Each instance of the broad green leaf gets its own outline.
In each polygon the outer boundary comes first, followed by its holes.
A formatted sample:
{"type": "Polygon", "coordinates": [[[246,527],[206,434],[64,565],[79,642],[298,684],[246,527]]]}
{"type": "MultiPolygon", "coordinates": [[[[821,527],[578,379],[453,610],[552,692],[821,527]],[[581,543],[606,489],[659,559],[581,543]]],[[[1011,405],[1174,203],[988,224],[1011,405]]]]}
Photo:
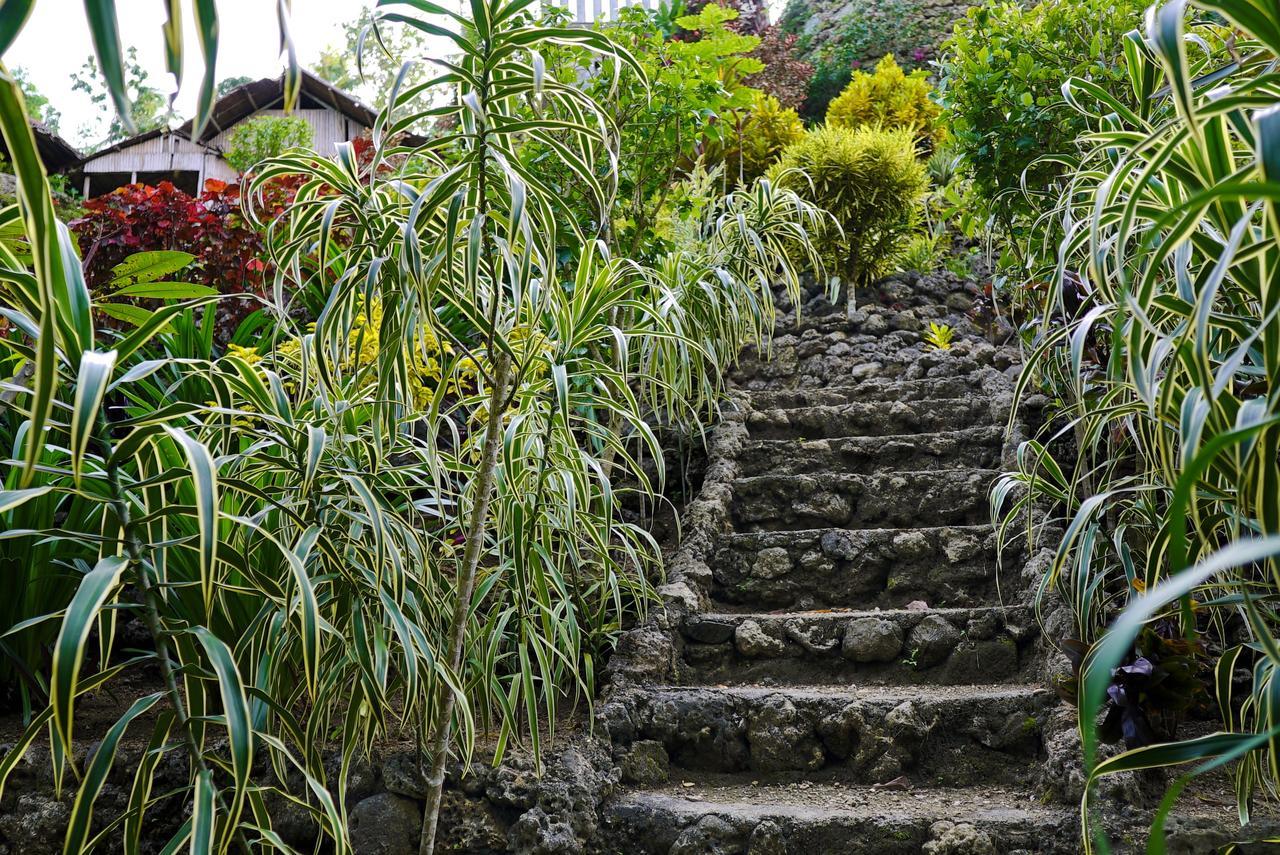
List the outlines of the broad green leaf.
{"type": "Polygon", "coordinates": [[[189,252],[170,250],[136,252],[112,268],[109,287],[113,289],[125,286],[156,281],[188,266],[195,260],[195,256],[189,252]]]}
{"type": "Polygon", "coordinates": [[[124,286],[112,294],[112,298],[121,297],[170,299],[184,299],[217,296],[219,292],[214,288],[202,285],[178,282],[149,282],[124,286]]]}

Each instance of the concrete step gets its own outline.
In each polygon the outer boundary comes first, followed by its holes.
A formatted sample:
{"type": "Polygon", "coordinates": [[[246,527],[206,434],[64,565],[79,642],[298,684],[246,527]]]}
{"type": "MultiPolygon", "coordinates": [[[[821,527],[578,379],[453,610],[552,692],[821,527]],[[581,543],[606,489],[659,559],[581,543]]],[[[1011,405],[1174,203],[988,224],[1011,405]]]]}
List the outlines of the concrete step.
{"type": "Polygon", "coordinates": [[[999,472],[988,469],[962,469],[919,472],[894,472],[865,475],[825,474],[790,476],[767,475],[737,479],[732,486],[731,512],[736,531],[783,530],[829,526],[850,527],[917,527],[978,524],[988,521],[987,493],[999,472]]]}
{"type": "Polygon", "coordinates": [[[1030,666],[1038,625],[1029,608],[986,607],[924,610],[816,611],[777,613],[706,613],[687,617],[679,629],[684,642],[677,679],[684,683],[798,685],[802,684],[871,685],[944,684],[1031,680],[1030,666]]]}
{"type": "Polygon", "coordinates": [[[1014,788],[977,786],[960,789],[889,789],[846,786],[841,783],[755,782],[739,778],[705,780],[698,778],[673,781],[655,790],[625,791],[607,805],[602,831],[611,851],[633,855],[676,855],[680,853],[768,853],[772,855],[825,855],[844,852],[854,855],[919,855],[931,842],[935,853],[1041,853],[1045,855],[1074,855],[1079,847],[1077,811],[1069,806],[1044,806],[1034,793],[1014,788]]]}
{"type": "Polygon", "coordinates": [[[737,456],[740,472],[745,475],[787,475],[838,472],[853,474],[868,474],[898,471],[929,471],[960,468],[996,469],[1001,465],[1004,429],[997,426],[978,426],[961,430],[892,436],[857,436],[801,441],[794,439],[759,440],[745,444],[737,456]]]}
{"type": "Polygon", "coordinates": [[[598,707],[598,722],[619,753],[661,746],[671,764],[690,771],[822,774],[852,783],[884,783],[904,775],[918,785],[955,786],[1026,781],[1042,753],[1041,730],[1050,712],[1062,702],[1045,689],[1011,685],[964,685],[861,688],[732,686],[650,687],[622,691],[598,707]]]}
{"type": "Polygon", "coordinates": [[[905,401],[859,402],[836,405],[750,411],[746,420],[749,436],[754,439],[797,439],[804,440],[860,436],[878,437],[960,430],[977,426],[1002,425],[1005,414],[993,412],[992,403],[984,397],[964,397],[905,401]]]}
{"type": "MultiPolygon", "coordinates": [[[[762,606],[769,608],[890,608],[921,600],[932,606],[978,606],[998,603],[996,534],[990,525],[848,530],[837,528],[727,534],[718,539],[712,558],[712,593],[716,600],[745,607],[762,606]]],[[[1005,556],[1012,566],[1021,557],[1020,548],[1012,547],[1005,556]]]]}

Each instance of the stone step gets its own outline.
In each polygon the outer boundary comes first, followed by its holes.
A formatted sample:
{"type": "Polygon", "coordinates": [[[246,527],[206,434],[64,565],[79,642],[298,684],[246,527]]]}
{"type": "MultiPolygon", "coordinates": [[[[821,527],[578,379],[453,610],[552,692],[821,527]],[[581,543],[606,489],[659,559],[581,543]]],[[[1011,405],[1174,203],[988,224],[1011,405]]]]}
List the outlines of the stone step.
{"type": "Polygon", "coordinates": [[[987,469],[960,469],[919,472],[894,472],[865,475],[825,474],[789,476],[763,476],[740,478],[732,483],[731,513],[736,530],[788,530],[828,526],[855,527],[914,527],[979,524],[988,521],[987,493],[999,472],[987,469]]]}
{"type": "Polygon", "coordinates": [[[758,410],[837,405],[861,402],[911,401],[963,397],[983,394],[983,381],[989,379],[988,372],[977,372],[966,376],[908,379],[873,377],[854,384],[816,388],[747,390],[745,393],[753,408],[758,410]]]}
{"type": "Polygon", "coordinates": [[[881,335],[862,332],[836,330],[823,333],[808,331],[800,336],[788,335],[775,339],[768,355],[757,355],[748,349],[730,375],[736,386],[748,390],[842,387],[860,383],[873,378],[908,380],[962,377],[991,370],[1003,372],[1018,360],[1017,349],[1010,347],[994,347],[985,342],[968,339],[959,339],[951,350],[940,351],[925,345],[917,332],[896,331],[881,335]]]}
{"type": "MultiPolygon", "coordinates": [[[[997,537],[991,525],[899,529],[862,529],[822,528],[796,531],[736,533],[720,537],[711,558],[713,596],[717,601],[744,606],[789,607],[804,609],[852,607],[861,608],[904,606],[919,599],[931,606],[977,606],[997,603],[997,537]]],[[[1013,563],[1021,556],[1016,546],[1006,553],[1006,560],[1013,563]]]]}
{"type": "Polygon", "coordinates": [[[1071,855],[1079,851],[1078,811],[1069,806],[1045,806],[1033,791],[989,786],[905,790],[846,786],[838,782],[817,784],[752,782],[744,780],[702,780],[676,780],[663,787],[642,791],[625,791],[607,805],[602,829],[609,851],[646,855],[682,855],[686,853],[717,853],[785,855],[919,855],[923,850],[945,855],[964,853],[1071,855]]]}
{"type": "Polygon", "coordinates": [[[746,423],[750,437],[754,439],[812,439],[854,437],[882,437],[906,434],[930,433],[1001,424],[1004,414],[993,413],[991,401],[978,397],[953,398],[884,402],[858,402],[838,405],[752,411],[747,416],[746,423]]]}
{"type": "Polygon", "coordinates": [[[788,613],[706,613],[687,617],[680,628],[684,643],[676,679],[685,683],[843,684],[850,685],[956,684],[1028,680],[1038,624],[1028,608],[987,607],[954,609],[792,612],[788,613]]]}
{"type": "Polygon", "coordinates": [[[793,439],[773,439],[748,442],[736,457],[740,472],[746,475],[772,474],[777,475],[812,474],[830,472],[857,474],[896,471],[918,471],[963,468],[995,469],[1001,465],[1004,436],[1003,427],[982,426],[953,431],[892,436],[858,436],[800,441],[793,439]]]}
{"type": "Polygon", "coordinates": [[[884,783],[904,775],[916,785],[949,786],[1025,781],[1042,753],[1041,729],[1051,711],[1061,703],[1055,694],[1040,688],[1004,685],[960,685],[862,688],[733,686],[729,687],[649,687],[622,691],[597,708],[600,725],[619,753],[661,746],[671,764],[696,772],[804,772],[859,783],[884,783]]]}

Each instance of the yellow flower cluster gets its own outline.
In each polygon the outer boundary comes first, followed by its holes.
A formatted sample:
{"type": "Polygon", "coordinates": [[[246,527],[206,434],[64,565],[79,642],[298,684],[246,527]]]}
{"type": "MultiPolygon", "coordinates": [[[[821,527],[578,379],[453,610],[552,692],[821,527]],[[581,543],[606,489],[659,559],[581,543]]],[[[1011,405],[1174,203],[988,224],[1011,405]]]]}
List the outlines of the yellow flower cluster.
{"type": "MultiPolygon", "coordinates": [[[[410,346],[409,390],[414,406],[420,410],[428,409],[442,381],[447,382],[448,393],[458,397],[475,390],[481,371],[476,359],[468,355],[453,360],[455,350],[449,342],[443,341],[431,330],[424,330],[410,346]]],[[[380,303],[375,303],[367,310],[356,315],[347,339],[347,354],[338,367],[343,371],[352,373],[376,364],[381,346],[380,337],[382,310],[380,303]]],[[[508,333],[507,340],[520,361],[533,352],[544,353],[551,349],[551,343],[543,333],[525,325],[514,328],[508,333]]],[[[277,358],[282,362],[296,365],[300,360],[302,342],[298,339],[288,339],[276,349],[277,358]]],[[[227,347],[227,356],[238,356],[250,365],[258,365],[265,359],[255,348],[232,344],[227,347]]],[[[537,360],[526,377],[538,378],[546,374],[546,361],[537,360]]],[[[286,381],[286,386],[292,388],[293,384],[286,381]]]]}

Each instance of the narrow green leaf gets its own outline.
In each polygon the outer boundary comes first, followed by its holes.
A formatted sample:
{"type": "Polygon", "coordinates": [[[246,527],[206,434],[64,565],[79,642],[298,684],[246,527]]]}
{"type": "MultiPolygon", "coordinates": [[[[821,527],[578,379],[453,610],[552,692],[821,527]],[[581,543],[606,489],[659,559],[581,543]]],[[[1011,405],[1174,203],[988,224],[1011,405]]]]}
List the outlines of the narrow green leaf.
{"type": "Polygon", "coordinates": [[[121,556],[110,556],[102,559],[84,576],[68,608],[54,647],[50,688],[50,704],[53,711],[53,727],[63,748],[69,752],[71,748],[74,722],[73,709],[79,675],[88,638],[102,608],[119,583],[121,575],[128,565],[127,559],[121,556]]]}
{"type": "Polygon", "coordinates": [[[77,378],[71,423],[71,433],[70,444],[72,469],[76,486],[80,486],[83,473],[83,464],[89,441],[100,414],[100,409],[114,369],[116,355],[114,351],[103,353],[90,350],[83,353],[77,378]]]}
{"type": "Polygon", "coordinates": [[[90,832],[94,806],[114,762],[119,743],[129,725],[133,720],[153,707],[164,696],[162,691],[137,699],[112,726],[100,741],[82,780],[73,805],[64,843],[63,855],[78,855],[85,851],[85,843],[90,832]]]}
{"type": "Polygon", "coordinates": [[[218,529],[219,503],[217,469],[208,448],[182,429],[166,425],[165,430],[182,451],[188,462],[195,493],[199,551],[200,583],[206,615],[211,613],[216,583],[216,550],[219,537],[218,529]]]}

